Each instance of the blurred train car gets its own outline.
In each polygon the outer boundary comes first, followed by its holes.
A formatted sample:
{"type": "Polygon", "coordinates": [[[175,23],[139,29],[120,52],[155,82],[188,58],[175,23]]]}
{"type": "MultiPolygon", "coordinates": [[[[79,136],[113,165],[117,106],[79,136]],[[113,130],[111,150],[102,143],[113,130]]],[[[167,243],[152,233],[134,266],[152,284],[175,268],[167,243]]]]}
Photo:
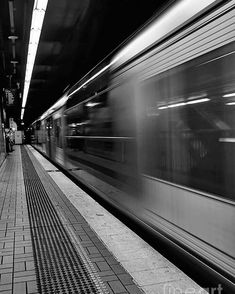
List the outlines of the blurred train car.
{"type": "Polygon", "coordinates": [[[177,245],[202,262],[209,266],[226,280],[234,281],[235,271],[234,257],[235,251],[235,133],[235,1],[185,0],[172,3],[160,12],[115,52],[106,59],[64,94],[62,98],[46,112],[31,126],[34,134],[34,146],[114,205],[153,229],[160,235],[177,245]]]}

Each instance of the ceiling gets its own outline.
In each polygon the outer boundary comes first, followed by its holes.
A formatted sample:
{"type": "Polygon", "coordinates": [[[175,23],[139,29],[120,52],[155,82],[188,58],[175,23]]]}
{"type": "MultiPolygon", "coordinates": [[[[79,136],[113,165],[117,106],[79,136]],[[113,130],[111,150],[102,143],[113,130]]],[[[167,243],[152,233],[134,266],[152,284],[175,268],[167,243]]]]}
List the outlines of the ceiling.
{"type": "MultiPolygon", "coordinates": [[[[146,21],[167,1],[162,0],[158,1],[154,0],[142,1],[134,0],[48,0],[48,5],[44,20],[44,24],[37,53],[26,106],[24,120],[26,126],[38,117],[60,97],[67,86],[72,85],[146,21]]],[[[27,51],[27,46],[31,21],[31,17],[34,0],[1,0],[0,7],[0,89],[16,89],[14,104],[6,108],[8,117],[12,117],[20,126],[20,117],[27,51]],[[16,41],[8,38],[12,35],[17,36],[16,41]]]]}

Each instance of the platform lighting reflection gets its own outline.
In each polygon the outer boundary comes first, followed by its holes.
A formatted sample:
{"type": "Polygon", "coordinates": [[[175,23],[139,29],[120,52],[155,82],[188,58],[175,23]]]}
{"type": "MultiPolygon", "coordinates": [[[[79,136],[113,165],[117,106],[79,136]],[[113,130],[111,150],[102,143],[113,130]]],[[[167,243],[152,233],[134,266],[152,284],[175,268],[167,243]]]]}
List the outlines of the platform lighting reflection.
{"type": "Polygon", "coordinates": [[[85,105],[88,107],[94,107],[101,104],[102,103],[96,102],[92,103],[94,102],[89,102],[85,105]]]}
{"type": "Polygon", "coordinates": [[[53,112],[65,104],[68,99],[68,97],[66,94],[63,96],[57,101],[44,113],[43,113],[39,119],[41,120],[43,119],[51,113],[53,112]]]}
{"type": "Polygon", "coordinates": [[[21,113],[21,119],[23,119],[24,113],[24,108],[26,104],[27,100],[30,83],[33,69],[36,55],[39,41],[46,9],[47,7],[48,0],[35,0],[34,5],[32,16],[31,26],[30,33],[28,49],[25,78],[24,87],[22,106],[21,113]]]}
{"type": "Polygon", "coordinates": [[[202,98],[204,99],[191,100],[186,102],[182,102],[173,104],[166,105],[158,107],[159,110],[170,108],[178,107],[194,104],[206,102],[211,100],[208,98],[202,98]]]}
{"type": "Polygon", "coordinates": [[[231,94],[227,94],[223,95],[224,98],[235,97],[235,93],[229,93],[231,94]]]}
{"type": "Polygon", "coordinates": [[[99,71],[95,74],[89,79],[76,89],[68,95],[70,97],[71,96],[82,88],[86,86],[87,84],[98,76],[103,72],[109,68],[113,63],[112,61],[111,63],[110,63],[106,66],[104,67],[99,71]]]}
{"type": "Polygon", "coordinates": [[[235,138],[219,138],[219,142],[230,143],[235,143],[235,138]]]}
{"type": "Polygon", "coordinates": [[[140,52],[151,46],[156,42],[160,40],[165,36],[174,30],[179,27],[192,17],[196,15],[201,11],[216,1],[214,0],[202,0],[198,1],[192,0],[181,0],[174,4],[173,4],[171,8],[167,10],[167,13],[162,12],[162,15],[145,30],[137,36],[118,53],[114,59],[116,63],[115,65],[118,66],[124,63],[129,60],[135,56],[140,52]]]}
{"type": "Polygon", "coordinates": [[[226,105],[235,105],[235,101],[231,102],[226,103],[226,105]]]}

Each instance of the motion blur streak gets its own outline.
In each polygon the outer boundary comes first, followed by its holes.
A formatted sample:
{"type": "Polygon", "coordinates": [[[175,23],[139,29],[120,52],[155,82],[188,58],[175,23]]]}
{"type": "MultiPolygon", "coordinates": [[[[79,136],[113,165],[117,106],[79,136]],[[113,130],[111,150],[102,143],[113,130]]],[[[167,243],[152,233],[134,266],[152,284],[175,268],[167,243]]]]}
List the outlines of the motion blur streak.
{"type": "Polygon", "coordinates": [[[210,267],[211,271],[219,278],[222,286],[228,285],[232,290],[235,273],[234,257],[235,251],[234,201],[235,193],[235,109],[234,105],[235,81],[235,0],[229,1],[177,1],[154,18],[119,50],[105,60],[67,91],[66,101],[47,112],[31,126],[33,145],[53,160],[65,168],[74,176],[91,188],[103,198],[141,222],[153,229],[156,234],[179,246],[191,256],[210,267]]]}

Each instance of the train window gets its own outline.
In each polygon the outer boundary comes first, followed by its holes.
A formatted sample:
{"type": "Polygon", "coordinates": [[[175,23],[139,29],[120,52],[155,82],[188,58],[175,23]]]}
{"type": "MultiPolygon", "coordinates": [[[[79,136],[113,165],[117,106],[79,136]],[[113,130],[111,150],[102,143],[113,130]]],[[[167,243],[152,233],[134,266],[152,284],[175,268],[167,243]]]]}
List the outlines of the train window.
{"type": "Polygon", "coordinates": [[[57,118],[59,119],[55,119],[54,122],[54,128],[55,138],[55,142],[57,146],[58,147],[62,148],[62,141],[61,126],[61,118],[57,118]]]}
{"type": "Polygon", "coordinates": [[[35,131],[36,127],[35,129],[35,124],[31,127],[31,131],[30,140],[32,144],[36,144],[37,143],[36,138],[35,132],[36,133],[35,131]]]}
{"type": "Polygon", "coordinates": [[[101,116],[99,120],[99,115],[102,111],[102,105],[99,103],[97,97],[95,100],[91,100],[88,102],[82,103],[76,106],[66,112],[67,118],[67,124],[68,126],[67,131],[67,135],[70,136],[78,136],[95,135],[99,135],[102,133],[101,128],[102,130],[102,126],[100,126],[100,120],[102,123],[102,118],[101,116]]]}
{"type": "Polygon", "coordinates": [[[41,121],[37,121],[36,124],[36,130],[40,130],[41,126],[41,121]]]}
{"type": "Polygon", "coordinates": [[[105,92],[104,94],[96,96],[94,98],[80,104],[66,111],[67,121],[67,145],[71,152],[76,152],[78,156],[78,154],[89,154],[105,158],[112,160],[117,160],[117,155],[114,149],[114,142],[111,138],[112,134],[112,126],[111,113],[107,95],[105,92]]]}
{"type": "Polygon", "coordinates": [[[112,123],[109,104],[108,105],[107,93],[104,93],[104,94],[94,98],[85,103],[84,104],[85,109],[86,108],[87,120],[85,131],[87,135],[98,136],[110,136],[112,131],[112,123]]]}
{"type": "Polygon", "coordinates": [[[142,170],[146,174],[178,184],[230,198],[235,196],[235,169],[235,95],[235,63],[234,52],[231,45],[229,54],[223,54],[224,47],[195,59],[152,78],[145,83],[142,89],[145,96],[144,109],[144,115],[141,134],[142,138],[141,152],[142,156],[142,170]]]}
{"type": "Polygon", "coordinates": [[[40,130],[38,132],[38,139],[39,143],[44,144],[46,139],[45,136],[45,121],[41,121],[40,130]]]}
{"type": "Polygon", "coordinates": [[[73,92],[78,86],[80,89],[73,94],[71,96],[67,103],[68,108],[70,108],[91,97],[97,93],[103,92],[104,90],[108,88],[110,75],[109,76],[109,71],[108,67],[104,72],[103,69],[108,65],[109,61],[107,60],[106,60],[96,66],[93,71],[90,72],[71,90],[73,92]],[[96,79],[92,79],[92,82],[84,86],[80,88],[81,85],[85,83],[89,78],[93,77],[96,73],[100,72],[100,70],[102,70],[102,74],[101,72],[96,79]]]}

